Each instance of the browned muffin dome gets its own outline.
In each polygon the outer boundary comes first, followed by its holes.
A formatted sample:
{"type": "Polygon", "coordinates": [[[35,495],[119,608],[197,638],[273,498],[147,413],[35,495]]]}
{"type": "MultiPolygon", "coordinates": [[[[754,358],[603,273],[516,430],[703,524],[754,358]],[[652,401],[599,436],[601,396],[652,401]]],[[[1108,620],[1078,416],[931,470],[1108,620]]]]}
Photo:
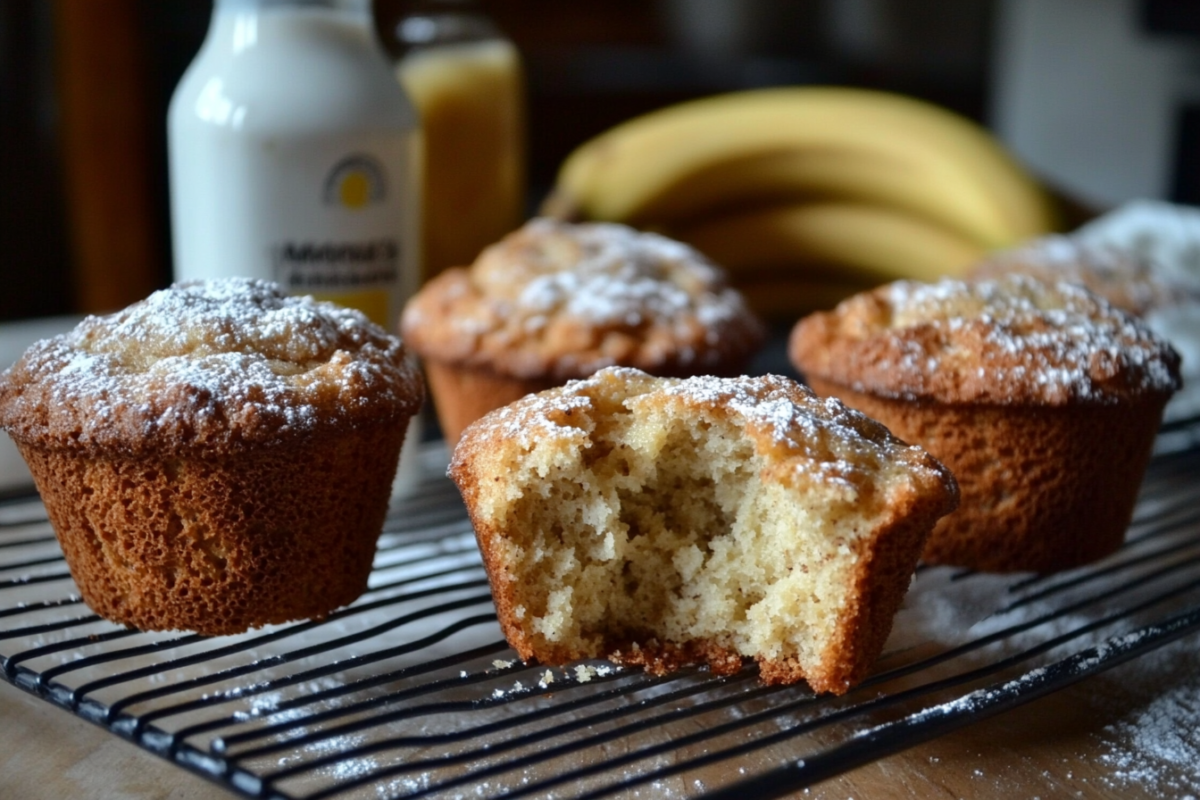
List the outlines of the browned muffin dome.
{"type": "Polygon", "coordinates": [[[665,237],[614,224],[576,224],[538,218],[483,252],[471,267],[448,270],[431,281],[408,303],[401,322],[404,339],[424,359],[442,421],[451,439],[471,420],[524,394],[587,376],[610,364],[635,367],[657,375],[740,374],[762,340],[765,332],[736,290],[727,285],[723,272],[693,249],[665,237]],[[461,415],[447,414],[444,405],[491,399],[461,415]]]}
{"type": "Polygon", "coordinates": [[[0,390],[0,423],[12,436],[50,446],[115,447],[128,451],[178,449],[225,452],[309,436],[330,423],[376,422],[414,414],[423,399],[420,377],[406,357],[402,343],[376,326],[366,324],[361,313],[307,298],[287,297],[269,282],[236,280],[177,285],[111,316],[85,318],[71,333],[35,343],[9,371],[0,390]]]}
{"type": "Polygon", "coordinates": [[[953,470],[963,492],[960,510],[939,523],[926,548],[926,560],[992,570],[1052,570],[1077,565],[1112,552],[1122,540],[1165,403],[1180,384],[1178,355],[1138,321],[1082,288],[1064,283],[1050,285],[1020,275],[973,283],[947,280],[936,284],[894,283],[846,300],[833,311],[805,317],[793,330],[789,356],[817,393],[832,395],[882,422],[903,439],[924,446],[953,470]]]}
{"type": "Polygon", "coordinates": [[[353,311],[307,298],[291,298],[266,281],[232,280],[176,285],[110,316],[86,318],[73,332],[34,344],[0,380],[0,425],[12,436],[30,466],[84,600],[105,617],[145,628],[186,628],[209,633],[229,633],[255,625],[323,614],[355,598],[364,588],[406,425],[422,403],[423,385],[401,342],[353,311]]]}
{"type": "Polygon", "coordinates": [[[954,482],[943,467],[921,449],[908,446],[865,417],[782,377],[661,379],[626,368],[608,368],[589,378],[522,399],[470,425],[454,455],[450,471],[471,513],[505,635],[522,658],[557,664],[580,658],[605,657],[662,672],[690,663],[707,663],[719,674],[737,670],[745,659],[756,659],[766,682],[808,681],[815,690],[843,693],[865,676],[883,645],[930,528],[958,502],[954,482]]]}

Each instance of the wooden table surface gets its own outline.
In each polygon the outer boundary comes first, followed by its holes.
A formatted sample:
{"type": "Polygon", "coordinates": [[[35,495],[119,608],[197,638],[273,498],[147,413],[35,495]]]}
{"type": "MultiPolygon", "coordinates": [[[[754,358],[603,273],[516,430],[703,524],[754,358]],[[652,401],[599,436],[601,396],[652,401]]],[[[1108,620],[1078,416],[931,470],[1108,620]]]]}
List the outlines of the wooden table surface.
{"type": "MultiPolygon", "coordinates": [[[[1152,675],[1136,661],[1001,715],[850,772],[795,795],[812,799],[879,798],[1190,798],[1200,796],[1200,763],[1185,764],[1155,757],[1152,746],[1147,752],[1146,736],[1190,737],[1190,745],[1175,740],[1174,749],[1184,756],[1200,751],[1197,728],[1172,730],[1168,726],[1200,720],[1200,641],[1195,636],[1145,660],[1158,666],[1152,675]],[[1167,695],[1186,699],[1174,720],[1153,705],[1167,695]]],[[[216,800],[237,796],[10,685],[0,683],[0,799],[5,800],[216,800]]]]}

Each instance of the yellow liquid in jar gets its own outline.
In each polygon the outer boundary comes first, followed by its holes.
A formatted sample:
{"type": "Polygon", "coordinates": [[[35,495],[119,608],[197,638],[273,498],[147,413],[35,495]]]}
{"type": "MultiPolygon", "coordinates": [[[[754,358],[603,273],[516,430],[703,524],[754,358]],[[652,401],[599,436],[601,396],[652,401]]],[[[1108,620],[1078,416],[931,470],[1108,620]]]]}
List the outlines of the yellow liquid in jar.
{"type": "Polygon", "coordinates": [[[520,55],[514,46],[505,40],[446,45],[415,52],[404,57],[397,66],[397,76],[420,114],[425,148],[422,219],[423,266],[421,272],[423,282],[448,267],[471,264],[480,251],[520,225],[524,216],[524,101],[520,55]]]}

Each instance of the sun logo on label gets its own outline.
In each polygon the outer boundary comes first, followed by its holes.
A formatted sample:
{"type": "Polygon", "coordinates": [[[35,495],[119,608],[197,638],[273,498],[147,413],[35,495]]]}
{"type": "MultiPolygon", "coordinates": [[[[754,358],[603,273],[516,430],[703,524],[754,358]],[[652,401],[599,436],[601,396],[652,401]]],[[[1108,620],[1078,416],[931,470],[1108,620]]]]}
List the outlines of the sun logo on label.
{"type": "Polygon", "coordinates": [[[386,189],[383,170],[378,161],[366,155],[356,154],[343,159],[330,170],[323,189],[323,199],[326,204],[340,206],[353,210],[361,209],[372,204],[382,202],[385,197],[386,189]]]}

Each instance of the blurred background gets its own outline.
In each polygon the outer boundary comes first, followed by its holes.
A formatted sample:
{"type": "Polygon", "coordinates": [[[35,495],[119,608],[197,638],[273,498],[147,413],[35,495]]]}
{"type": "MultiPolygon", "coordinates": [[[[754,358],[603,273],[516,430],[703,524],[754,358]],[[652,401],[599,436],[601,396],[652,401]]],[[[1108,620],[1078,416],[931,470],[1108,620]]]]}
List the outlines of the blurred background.
{"type": "MultiPolygon", "coordinates": [[[[481,6],[522,50],[528,79],[530,209],[537,207],[565,154],[586,139],[633,115],[688,98],[756,86],[812,83],[858,85],[900,91],[945,105],[990,126],[1021,159],[1085,215],[1140,196],[1200,204],[1200,3],[1190,0],[505,0],[486,0],[481,6]]],[[[171,272],[167,196],[165,116],[171,92],[205,37],[212,0],[2,0],[0,10],[0,261],[7,284],[0,293],[0,321],[116,309],[170,282],[171,272]]],[[[375,0],[376,19],[382,44],[393,47],[395,23],[406,10],[405,0],[375,0]]]]}

